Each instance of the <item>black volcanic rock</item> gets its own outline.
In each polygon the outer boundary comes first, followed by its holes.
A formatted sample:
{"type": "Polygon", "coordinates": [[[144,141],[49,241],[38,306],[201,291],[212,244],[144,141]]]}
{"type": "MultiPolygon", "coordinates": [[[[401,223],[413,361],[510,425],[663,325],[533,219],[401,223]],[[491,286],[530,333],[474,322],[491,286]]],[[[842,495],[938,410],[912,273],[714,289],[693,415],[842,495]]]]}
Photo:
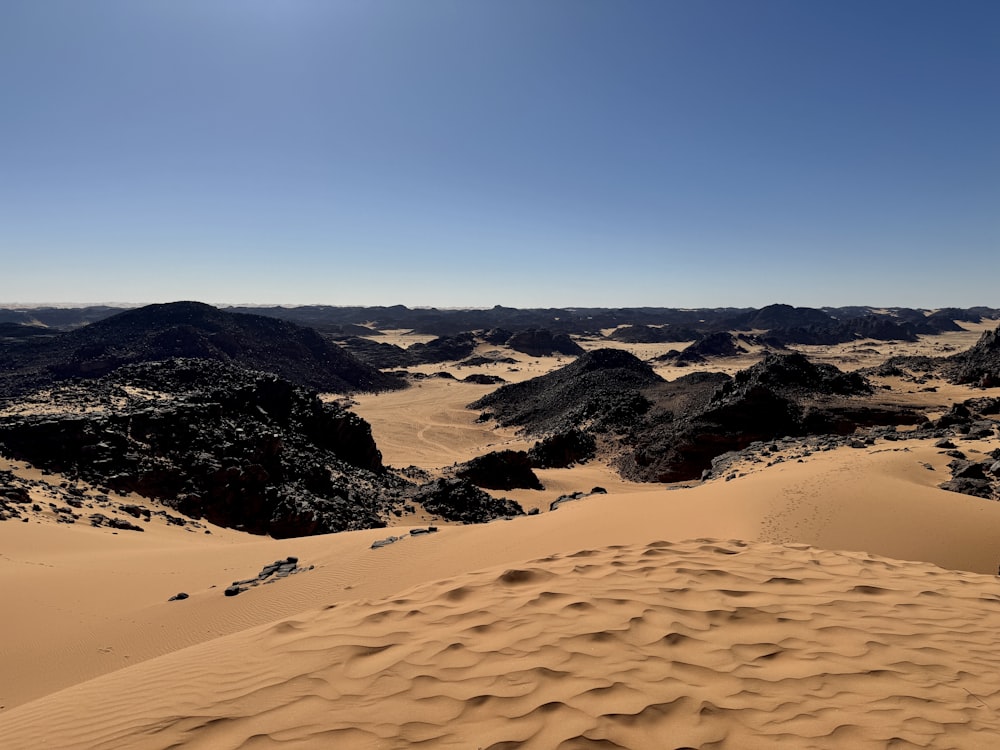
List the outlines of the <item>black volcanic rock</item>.
{"type": "Polygon", "coordinates": [[[474,335],[466,331],[453,336],[440,337],[426,343],[419,343],[411,345],[406,351],[415,363],[435,364],[440,362],[461,360],[472,354],[476,346],[474,335]]]}
{"type": "Polygon", "coordinates": [[[826,365],[814,364],[801,354],[766,354],[762,361],[732,377],[719,373],[697,373],[669,382],[663,381],[649,366],[625,351],[608,349],[587,353],[566,367],[535,379],[506,386],[470,405],[503,424],[521,426],[529,435],[559,434],[575,428],[593,437],[598,433],[614,464],[627,479],[666,482],[697,479],[712,466],[712,459],[730,451],[738,451],[754,442],[810,434],[850,434],[859,426],[913,424],[921,418],[905,409],[868,403],[873,389],[863,377],[826,365]]]}
{"type": "Polygon", "coordinates": [[[881,341],[917,341],[917,332],[937,332],[928,330],[920,331],[912,324],[899,321],[888,315],[876,315],[872,314],[839,321],[829,321],[823,324],[776,328],[771,330],[768,335],[769,340],[783,344],[832,345],[863,339],[871,339],[881,341]]]}
{"type": "Polygon", "coordinates": [[[871,393],[871,386],[858,375],[842,372],[831,366],[811,363],[801,354],[767,354],[762,361],[721,384],[706,401],[700,398],[690,400],[687,407],[667,412],[659,405],[650,411],[649,417],[634,428],[627,441],[629,448],[615,463],[626,477],[646,481],[670,482],[696,479],[711,468],[712,459],[727,452],[740,450],[754,442],[808,434],[849,434],[860,426],[915,423],[918,416],[904,409],[871,405],[861,399],[871,393]]]}
{"type": "Polygon", "coordinates": [[[721,331],[702,336],[690,346],[680,352],[674,359],[678,363],[686,362],[690,363],[706,361],[709,357],[733,357],[747,351],[739,345],[736,339],[730,332],[721,331]]]}
{"type": "Polygon", "coordinates": [[[388,343],[374,341],[368,338],[355,336],[347,338],[340,342],[342,347],[359,360],[378,369],[388,369],[403,368],[416,364],[416,359],[407,349],[388,343]]]}
{"type": "Polygon", "coordinates": [[[584,350],[565,333],[555,333],[547,329],[531,329],[516,333],[509,338],[506,343],[509,348],[532,356],[548,356],[556,354],[575,355],[582,354],[584,350]]]}
{"type": "Polygon", "coordinates": [[[481,523],[504,517],[524,515],[523,509],[517,502],[507,499],[496,499],[467,480],[457,478],[436,480],[420,487],[412,499],[421,504],[429,512],[449,520],[467,523],[481,523]]]}
{"type": "Polygon", "coordinates": [[[953,308],[948,308],[932,312],[914,323],[918,333],[932,333],[959,332],[965,330],[956,321],[961,320],[965,322],[977,323],[981,321],[981,315],[953,308]]]}
{"type": "Polygon", "coordinates": [[[471,374],[462,379],[463,382],[486,385],[497,385],[505,383],[505,379],[499,376],[479,373],[471,374]]]}
{"type": "Polygon", "coordinates": [[[772,304],[746,315],[741,328],[745,330],[769,330],[829,325],[833,320],[830,315],[818,309],[801,307],[795,307],[785,304],[772,304]]]}
{"type": "Polygon", "coordinates": [[[236,363],[244,367],[273,373],[299,385],[329,392],[380,391],[405,387],[404,383],[361,362],[314,330],[269,317],[229,313],[198,302],[177,302],[129,310],[42,342],[36,347],[4,351],[3,355],[12,359],[12,366],[0,376],[0,393],[14,393],[73,378],[98,378],[128,364],[161,361],[176,357],[195,358],[236,363]]]}
{"type": "Polygon", "coordinates": [[[701,334],[689,328],[680,328],[668,326],[629,325],[618,328],[607,337],[607,339],[629,343],[672,343],[697,340],[701,334]]]}
{"type": "Polygon", "coordinates": [[[476,457],[456,467],[454,475],[469,481],[477,486],[489,489],[508,490],[519,488],[540,490],[544,488],[532,469],[532,465],[527,453],[523,451],[503,450],[476,457]]]}
{"type": "Polygon", "coordinates": [[[50,329],[41,326],[25,324],[13,322],[0,322],[0,338],[20,339],[24,339],[53,336],[55,332],[50,329]]]}
{"type": "Polygon", "coordinates": [[[486,343],[498,346],[506,344],[509,339],[513,336],[513,332],[502,328],[493,328],[482,332],[481,337],[486,343]]]}
{"type": "Polygon", "coordinates": [[[407,483],[386,472],[367,422],[335,405],[322,403],[317,395],[270,374],[246,370],[225,362],[191,359],[123,366],[105,378],[56,387],[48,398],[54,405],[78,407],[62,416],[0,418],[0,442],[3,454],[123,492],[131,491],[158,500],[184,514],[253,533],[284,537],[384,526],[386,514],[398,504],[407,483]]]}
{"type": "Polygon", "coordinates": [[[978,342],[970,349],[946,359],[945,369],[952,382],[963,384],[973,384],[983,387],[1000,387],[1000,327],[983,333],[978,342]]]}
{"type": "Polygon", "coordinates": [[[752,390],[763,389],[782,394],[816,395],[866,395],[872,393],[872,387],[860,374],[846,373],[831,365],[813,363],[800,353],[782,354],[767,353],[760,362],[736,374],[731,382],[720,389],[715,401],[720,402],[737,394],[744,395],[752,390]]]}
{"type": "Polygon", "coordinates": [[[578,429],[572,429],[564,432],[551,435],[536,443],[528,452],[528,456],[534,468],[563,468],[592,459],[596,454],[596,441],[593,436],[578,429]]]}
{"type": "Polygon", "coordinates": [[[523,427],[530,434],[556,433],[583,426],[600,430],[630,425],[649,408],[649,402],[641,393],[642,389],[664,381],[649,366],[628,352],[616,349],[600,349],[584,354],[568,365],[545,375],[523,382],[506,385],[471,404],[470,408],[488,411],[489,416],[503,424],[523,427]]]}

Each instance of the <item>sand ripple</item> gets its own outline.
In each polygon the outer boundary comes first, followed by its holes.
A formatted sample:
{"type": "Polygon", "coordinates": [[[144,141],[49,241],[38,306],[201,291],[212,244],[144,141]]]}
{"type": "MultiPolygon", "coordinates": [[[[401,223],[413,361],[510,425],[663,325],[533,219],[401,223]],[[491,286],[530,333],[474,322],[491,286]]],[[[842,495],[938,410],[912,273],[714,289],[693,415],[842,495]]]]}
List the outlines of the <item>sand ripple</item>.
{"type": "Polygon", "coordinates": [[[996,748],[1000,742],[1000,652],[995,646],[1000,624],[1000,584],[990,577],[854,553],[836,553],[795,545],[699,540],[579,551],[422,585],[388,599],[338,604],[148,661],[11,710],[0,717],[0,746],[13,750],[32,748],[491,748],[996,748]]]}

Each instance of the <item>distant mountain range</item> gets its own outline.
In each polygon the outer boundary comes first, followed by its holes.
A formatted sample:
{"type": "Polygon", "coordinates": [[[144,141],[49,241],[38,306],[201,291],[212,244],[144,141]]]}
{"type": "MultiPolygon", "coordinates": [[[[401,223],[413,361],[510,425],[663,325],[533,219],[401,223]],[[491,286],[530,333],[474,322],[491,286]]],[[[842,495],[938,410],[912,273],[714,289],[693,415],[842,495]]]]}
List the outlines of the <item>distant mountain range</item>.
{"type": "MultiPolygon", "coordinates": [[[[847,341],[873,332],[902,339],[918,334],[954,330],[955,321],[973,322],[1000,318],[1000,308],[978,307],[931,310],[858,306],[814,308],[775,304],[760,308],[711,308],[689,309],[659,307],[613,308],[544,308],[522,309],[498,306],[488,309],[461,309],[409,308],[401,305],[365,307],[354,306],[240,307],[225,308],[226,312],[258,315],[290,321],[335,336],[358,336],[381,329],[405,329],[436,336],[451,336],[467,331],[505,329],[513,333],[535,329],[578,335],[591,334],[625,325],[669,327],[703,334],[723,330],[754,330],[785,331],[784,343],[815,343],[810,338],[838,336],[847,341]]],[[[95,306],[75,308],[0,308],[0,322],[70,330],[121,313],[121,308],[95,306]]]]}

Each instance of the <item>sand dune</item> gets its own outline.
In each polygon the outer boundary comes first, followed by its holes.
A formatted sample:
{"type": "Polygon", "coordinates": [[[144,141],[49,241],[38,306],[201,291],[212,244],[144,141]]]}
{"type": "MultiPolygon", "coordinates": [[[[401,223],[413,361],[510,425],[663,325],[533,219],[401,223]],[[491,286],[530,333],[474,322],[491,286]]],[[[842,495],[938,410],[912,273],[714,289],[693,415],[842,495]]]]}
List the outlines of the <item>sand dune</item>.
{"type": "Polygon", "coordinates": [[[761,543],[699,540],[578,550],[417,586],[388,598],[329,606],[171,654],[88,682],[6,713],[0,731],[3,747],[102,748],[405,747],[508,748],[995,747],[1000,735],[1000,657],[993,644],[1000,621],[1000,592],[993,578],[871,556],[761,543]]]}
{"type": "Polygon", "coordinates": [[[6,601],[24,603],[5,612],[0,658],[3,673],[19,677],[0,686],[0,738],[15,706],[123,667],[309,611],[318,604],[391,597],[407,587],[465,574],[469,571],[586,549],[711,537],[808,544],[831,549],[863,551],[986,574],[995,573],[1000,555],[1000,505],[937,489],[947,458],[923,442],[880,444],[867,451],[846,448],[768,467],[749,467],[747,475],[734,482],[715,481],[690,489],[668,490],[639,485],[564,505],[552,513],[482,526],[444,527],[435,535],[410,538],[375,551],[369,545],[387,534],[386,529],[282,541],[241,536],[234,532],[204,536],[164,526],[141,535],[111,535],[108,530],[51,524],[0,524],[0,581],[6,601]],[[253,575],[267,562],[292,553],[315,570],[229,599],[220,593],[231,581],[253,575]],[[166,602],[178,590],[191,594],[186,602],[166,602]]]}

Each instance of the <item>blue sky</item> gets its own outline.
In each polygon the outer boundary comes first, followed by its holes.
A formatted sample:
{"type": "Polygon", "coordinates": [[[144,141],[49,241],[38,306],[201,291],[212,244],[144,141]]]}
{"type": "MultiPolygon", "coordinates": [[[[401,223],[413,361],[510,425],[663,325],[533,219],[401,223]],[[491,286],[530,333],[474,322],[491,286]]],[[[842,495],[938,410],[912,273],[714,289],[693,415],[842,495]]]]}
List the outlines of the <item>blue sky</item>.
{"type": "Polygon", "coordinates": [[[3,0],[0,8],[0,303],[169,301],[476,306],[761,306],[774,302],[808,305],[1000,306],[1000,4],[991,0],[699,0],[644,2],[581,0],[358,0],[3,0]]]}

